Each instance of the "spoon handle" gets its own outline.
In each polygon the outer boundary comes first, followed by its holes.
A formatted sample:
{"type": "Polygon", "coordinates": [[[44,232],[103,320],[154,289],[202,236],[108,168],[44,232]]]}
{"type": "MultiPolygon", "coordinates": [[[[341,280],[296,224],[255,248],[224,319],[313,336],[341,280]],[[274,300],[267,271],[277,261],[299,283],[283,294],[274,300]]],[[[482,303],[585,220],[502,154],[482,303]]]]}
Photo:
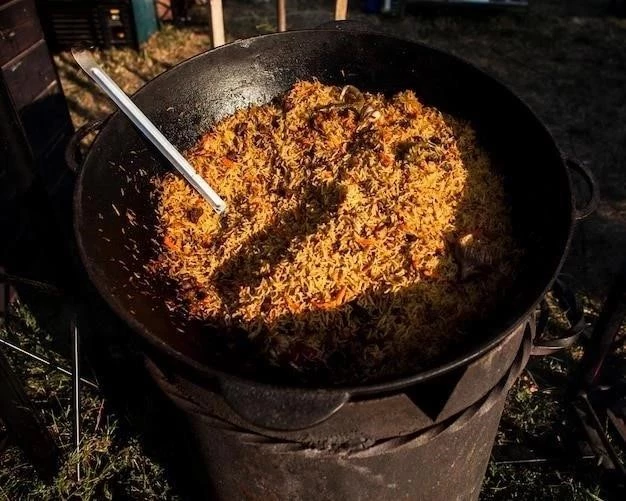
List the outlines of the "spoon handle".
{"type": "Polygon", "coordinates": [[[91,53],[85,49],[76,48],[72,50],[73,57],[79,65],[95,82],[142,133],[179,172],[206,200],[219,215],[226,210],[226,203],[195,170],[180,153],[121,89],[96,62],[91,53]]]}

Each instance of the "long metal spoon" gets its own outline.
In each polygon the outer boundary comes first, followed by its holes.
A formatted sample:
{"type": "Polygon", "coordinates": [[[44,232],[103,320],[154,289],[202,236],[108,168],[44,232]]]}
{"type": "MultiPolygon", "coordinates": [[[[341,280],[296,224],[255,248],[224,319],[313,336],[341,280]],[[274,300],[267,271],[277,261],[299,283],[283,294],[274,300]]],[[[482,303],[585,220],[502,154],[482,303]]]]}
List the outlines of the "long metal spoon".
{"type": "Polygon", "coordinates": [[[226,210],[226,204],[223,200],[194,169],[181,154],[163,135],[156,127],[113,80],[105,72],[96,62],[89,50],[84,48],[73,48],[72,53],[75,60],[83,70],[108,96],[143,134],[183,176],[207,201],[219,215],[226,210]]]}

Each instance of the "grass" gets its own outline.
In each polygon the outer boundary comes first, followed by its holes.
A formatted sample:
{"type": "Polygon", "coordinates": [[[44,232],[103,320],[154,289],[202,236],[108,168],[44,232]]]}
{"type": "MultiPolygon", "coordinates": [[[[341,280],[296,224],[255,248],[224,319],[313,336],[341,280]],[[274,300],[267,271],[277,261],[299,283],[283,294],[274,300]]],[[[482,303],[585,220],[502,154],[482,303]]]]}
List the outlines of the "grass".
{"type": "Polygon", "coordinates": [[[575,501],[606,500],[599,486],[589,488],[586,483],[575,479],[570,472],[554,471],[546,472],[546,466],[532,468],[506,465],[498,466],[493,464],[489,465],[486,483],[483,488],[482,500],[552,500],[557,501],[568,500],[575,501]]]}
{"type": "MultiPolygon", "coordinates": [[[[3,349],[23,383],[27,393],[58,446],[63,458],[59,473],[51,483],[42,482],[19,448],[12,444],[0,456],[0,501],[26,500],[95,499],[144,499],[148,500],[177,499],[172,490],[160,465],[146,454],[140,442],[140,432],[131,437],[120,429],[120,420],[115,412],[108,409],[107,403],[100,392],[86,385],[82,385],[81,400],[81,418],[82,434],[80,455],[75,453],[72,437],[71,382],[69,377],[23,355],[3,349]],[[83,478],[78,482],[76,476],[76,463],[80,463],[83,478]]],[[[38,327],[33,315],[22,304],[17,303],[9,332],[5,329],[0,329],[0,335],[5,339],[18,339],[20,346],[48,359],[61,366],[70,366],[67,359],[50,349],[50,337],[38,327]]]]}

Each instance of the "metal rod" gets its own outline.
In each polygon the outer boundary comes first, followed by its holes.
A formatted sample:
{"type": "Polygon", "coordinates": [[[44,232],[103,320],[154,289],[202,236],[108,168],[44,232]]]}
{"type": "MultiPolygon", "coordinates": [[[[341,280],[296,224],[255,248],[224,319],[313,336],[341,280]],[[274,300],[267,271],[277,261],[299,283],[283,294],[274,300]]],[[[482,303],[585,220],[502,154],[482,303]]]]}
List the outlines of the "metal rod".
{"type": "MultiPolygon", "coordinates": [[[[72,377],[72,372],[69,370],[57,365],[50,361],[40,356],[26,350],[4,339],[0,338],[0,344],[1,344],[13,350],[29,357],[37,361],[46,365],[59,372],[72,377]]],[[[81,377],[80,381],[96,389],[99,389],[99,386],[95,383],[87,379],[81,377]]]]}
{"type": "Polygon", "coordinates": [[[287,30],[287,23],[286,4],[286,0],[277,0],[277,26],[279,32],[283,32],[287,30]]]}
{"type": "Polygon", "coordinates": [[[4,272],[5,271],[0,271],[0,282],[6,283],[7,285],[16,284],[25,285],[45,293],[56,296],[62,296],[63,294],[61,290],[54,286],[47,283],[42,282],[28,279],[9,274],[4,272]]]}
{"type": "Polygon", "coordinates": [[[335,7],[335,20],[338,21],[345,20],[347,19],[348,1],[349,0],[336,0],[335,7]]]}
{"type": "Polygon", "coordinates": [[[81,482],[80,439],[80,421],[81,417],[80,408],[80,382],[79,367],[80,363],[79,356],[79,333],[76,318],[73,318],[71,324],[72,358],[73,408],[74,440],[77,460],[76,465],[76,477],[78,482],[81,482]]]}
{"type": "Polygon", "coordinates": [[[217,47],[225,44],[225,36],[223,12],[222,0],[210,0],[211,25],[213,46],[217,47]]]}
{"type": "Polygon", "coordinates": [[[89,50],[82,48],[73,48],[72,53],[74,58],[79,65],[96,83],[140,131],[181,174],[187,181],[212,207],[216,213],[221,214],[226,210],[226,204],[180,153],[123,91],[98,65],[89,50]]]}
{"type": "Polygon", "coordinates": [[[621,417],[617,416],[611,409],[607,409],[607,416],[609,421],[613,426],[615,430],[621,439],[624,447],[626,447],[626,427],[624,424],[624,420],[623,416],[621,417]]]}
{"type": "Polygon", "coordinates": [[[619,456],[608,438],[606,433],[590,401],[586,392],[582,392],[579,396],[583,403],[585,404],[588,415],[591,418],[592,424],[596,431],[609,457],[622,476],[626,477],[626,469],[619,456]]]}
{"type": "Polygon", "coordinates": [[[585,391],[597,383],[604,362],[614,345],[622,325],[626,319],[626,261],[624,261],[614,280],[595,325],[590,341],[585,349],[580,365],[580,373],[576,390],[585,391]]]}

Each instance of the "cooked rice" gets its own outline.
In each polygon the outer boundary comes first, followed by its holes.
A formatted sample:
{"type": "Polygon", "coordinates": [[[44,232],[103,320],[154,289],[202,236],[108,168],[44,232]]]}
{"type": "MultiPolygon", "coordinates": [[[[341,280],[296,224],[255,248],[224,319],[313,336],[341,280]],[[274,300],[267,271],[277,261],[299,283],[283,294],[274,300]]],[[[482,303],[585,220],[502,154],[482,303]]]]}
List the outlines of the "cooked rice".
{"type": "Polygon", "coordinates": [[[410,90],[391,97],[302,81],[274,103],[243,109],[217,123],[187,156],[192,164],[229,204],[227,216],[218,217],[181,177],[173,173],[157,181],[161,252],[149,268],[155,274],[175,281],[178,298],[167,306],[189,318],[235,330],[244,329],[269,363],[305,373],[325,370],[335,382],[400,373],[429,362],[466,337],[467,324],[489,310],[501,284],[509,282],[517,253],[511,235],[510,216],[506,207],[503,184],[469,124],[422,104],[410,90]]]}

